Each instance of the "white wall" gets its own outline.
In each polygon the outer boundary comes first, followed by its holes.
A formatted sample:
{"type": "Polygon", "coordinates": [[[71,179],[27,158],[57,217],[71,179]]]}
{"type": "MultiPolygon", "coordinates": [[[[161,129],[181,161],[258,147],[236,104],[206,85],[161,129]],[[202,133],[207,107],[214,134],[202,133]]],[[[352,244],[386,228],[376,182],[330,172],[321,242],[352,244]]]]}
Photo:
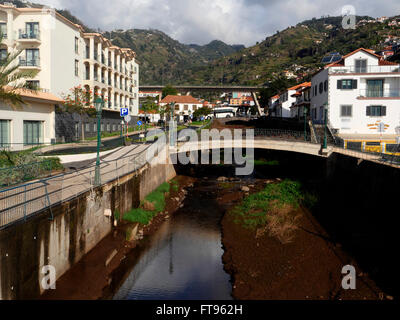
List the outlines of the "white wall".
{"type": "Polygon", "coordinates": [[[20,144],[19,148],[14,148],[17,150],[22,149],[24,140],[23,137],[23,121],[42,121],[43,125],[43,143],[50,144],[52,139],[55,139],[55,105],[48,103],[28,102],[19,109],[15,110],[1,102],[0,105],[0,120],[10,120],[10,143],[20,144]]]}

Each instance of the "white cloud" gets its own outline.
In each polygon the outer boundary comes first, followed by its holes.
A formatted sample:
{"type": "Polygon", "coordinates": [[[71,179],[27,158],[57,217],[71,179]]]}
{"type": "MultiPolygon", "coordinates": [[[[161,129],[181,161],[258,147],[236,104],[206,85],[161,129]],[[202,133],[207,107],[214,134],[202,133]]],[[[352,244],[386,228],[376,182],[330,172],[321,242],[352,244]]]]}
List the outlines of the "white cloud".
{"type": "Polygon", "coordinates": [[[358,15],[365,15],[376,16],[400,14],[400,2],[396,0],[377,1],[373,0],[354,0],[350,3],[346,0],[322,0],[318,1],[308,0],[203,0],[117,0],[110,1],[101,0],[38,0],[38,2],[60,8],[68,9],[88,26],[94,28],[100,28],[104,30],[136,28],[149,28],[158,29],[184,43],[193,43],[204,44],[216,39],[232,44],[240,44],[251,45],[280,30],[304,20],[325,15],[340,15],[342,6],[350,4],[354,6],[358,15]]]}

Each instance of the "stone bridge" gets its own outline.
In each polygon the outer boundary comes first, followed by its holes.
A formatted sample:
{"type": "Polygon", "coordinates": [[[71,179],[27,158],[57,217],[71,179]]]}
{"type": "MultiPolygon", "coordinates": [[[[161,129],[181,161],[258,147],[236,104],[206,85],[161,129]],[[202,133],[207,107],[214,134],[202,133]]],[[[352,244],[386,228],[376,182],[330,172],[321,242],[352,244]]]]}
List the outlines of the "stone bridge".
{"type": "Polygon", "coordinates": [[[343,148],[336,146],[330,145],[324,150],[320,144],[303,141],[300,139],[287,139],[287,140],[280,138],[256,136],[254,139],[247,139],[244,137],[240,139],[219,139],[204,141],[179,141],[176,147],[169,148],[171,153],[177,153],[217,149],[234,149],[239,148],[246,149],[264,149],[273,150],[294,152],[328,158],[334,153],[337,153],[359,159],[360,162],[364,160],[373,162],[398,168],[400,168],[400,164],[388,161],[384,161],[381,154],[377,153],[367,153],[343,148]]]}

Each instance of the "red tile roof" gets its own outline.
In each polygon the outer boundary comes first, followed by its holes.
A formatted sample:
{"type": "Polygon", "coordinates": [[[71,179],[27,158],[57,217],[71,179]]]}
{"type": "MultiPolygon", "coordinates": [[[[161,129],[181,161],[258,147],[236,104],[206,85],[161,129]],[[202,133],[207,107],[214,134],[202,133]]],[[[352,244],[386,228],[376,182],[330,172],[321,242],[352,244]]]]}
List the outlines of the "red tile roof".
{"type": "Polygon", "coordinates": [[[306,87],[310,87],[311,85],[311,83],[309,82],[305,82],[300,84],[299,84],[295,86],[289,88],[285,91],[296,90],[300,88],[306,87]]]}
{"type": "Polygon", "coordinates": [[[160,103],[166,103],[166,104],[174,102],[177,103],[181,103],[198,104],[202,104],[200,101],[189,95],[189,96],[170,95],[169,95],[162,99],[160,103]]]}

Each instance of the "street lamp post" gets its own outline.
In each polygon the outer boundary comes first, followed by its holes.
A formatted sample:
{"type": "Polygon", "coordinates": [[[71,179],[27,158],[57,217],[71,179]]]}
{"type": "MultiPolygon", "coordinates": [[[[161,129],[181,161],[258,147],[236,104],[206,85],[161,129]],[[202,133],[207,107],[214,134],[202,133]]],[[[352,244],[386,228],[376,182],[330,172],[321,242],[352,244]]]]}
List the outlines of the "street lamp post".
{"type": "Polygon", "coordinates": [[[323,145],[323,149],[326,149],[327,147],[327,111],[328,113],[327,103],[325,103],[324,106],[324,136],[323,145]]]}
{"type": "Polygon", "coordinates": [[[307,141],[307,110],[305,106],[303,107],[304,123],[304,140],[307,141]]]}
{"type": "Polygon", "coordinates": [[[97,155],[96,162],[95,175],[95,179],[94,183],[96,187],[97,186],[101,185],[100,164],[100,157],[99,157],[101,142],[101,117],[102,111],[104,104],[104,102],[102,98],[98,97],[97,99],[96,97],[94,104],[96,109],[97,117],[97,155]]]}
{"type": "Polygon", "coordinates": [[[174,146],[175,145],[174,136],[174,130],[175,132],[174,123],[174,112],[175,102],[171,102],[170,105],[170,119],[169,132],[170,142],[170,146],[174,146]]]}

